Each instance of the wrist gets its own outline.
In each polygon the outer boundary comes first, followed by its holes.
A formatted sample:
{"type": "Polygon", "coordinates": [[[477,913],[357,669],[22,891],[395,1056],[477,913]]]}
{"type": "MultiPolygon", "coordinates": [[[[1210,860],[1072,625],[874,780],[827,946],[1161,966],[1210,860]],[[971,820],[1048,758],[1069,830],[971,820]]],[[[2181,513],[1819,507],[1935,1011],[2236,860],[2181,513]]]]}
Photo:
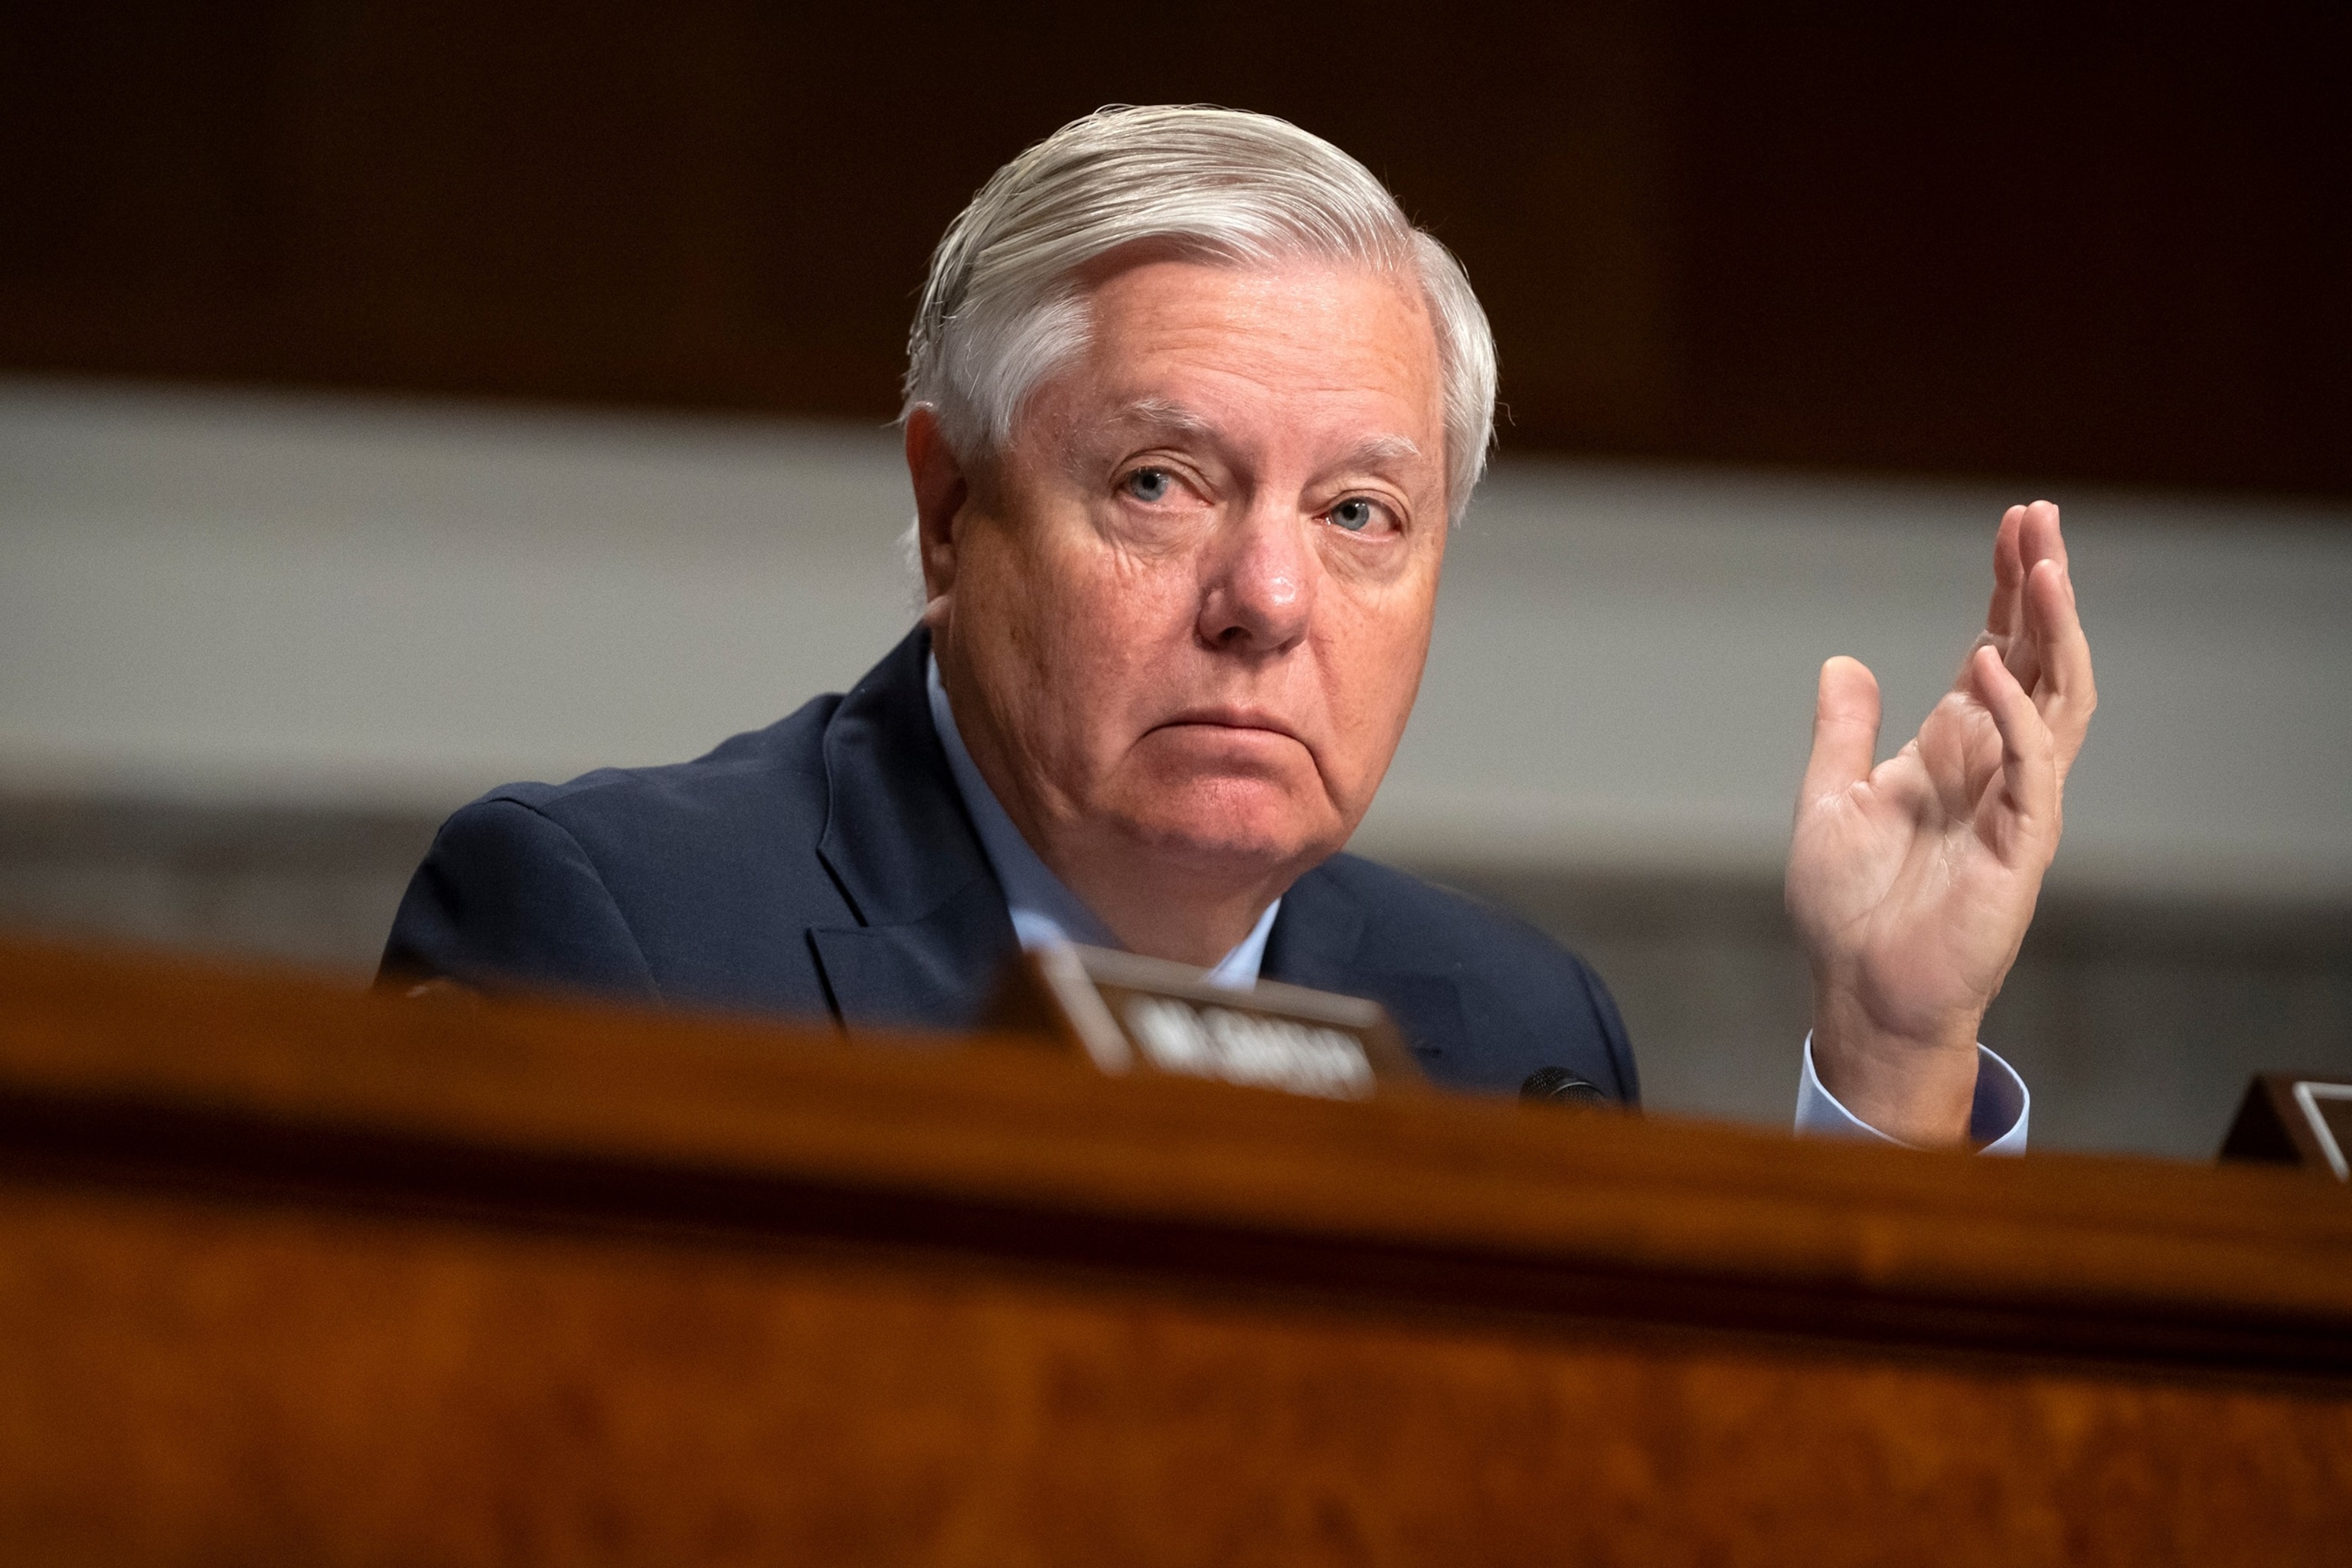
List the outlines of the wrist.
{"type": "Polygon", "coordinates": [[[1957,1148],[1968,1145],[1979,1068],[1977,1016],[1944,1019],[1924,1028],[1906,1029],[1888,1026],[1846,998],[1816,992],[1811,1043],[1814,1068],[1823,1089],[1855,1117],[1892,1139],[1919,1148],[1957,1148]]]}

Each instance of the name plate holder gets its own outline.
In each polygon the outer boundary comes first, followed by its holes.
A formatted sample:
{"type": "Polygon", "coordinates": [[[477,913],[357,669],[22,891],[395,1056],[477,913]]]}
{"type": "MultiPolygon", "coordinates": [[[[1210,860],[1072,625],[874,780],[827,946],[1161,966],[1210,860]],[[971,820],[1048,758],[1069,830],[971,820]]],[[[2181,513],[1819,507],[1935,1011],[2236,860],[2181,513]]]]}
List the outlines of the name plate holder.
{"type": "Polygon", "coordinates": [[[1216,985],[1189,966],[1112,950],[1058,944],[1023,953],[999,994],[989,1021],[1001,1027],[1049,1035],[1113,1077],[1142,1072],[1192,1078],[1332,1100],[1361,1100],[1426,1086],[1392,1021],[1377,1003],[1270,981],[1242,988],[1216,985]]]}
{"type": "Polygon", "coordinates": [[[2220,1152],[2221,1160],[2291,1163],[2342,1182],[2352,1182],[2352,1083],[2339,1075],[2288,1072],[2255,1075],[2220,1152]]]}

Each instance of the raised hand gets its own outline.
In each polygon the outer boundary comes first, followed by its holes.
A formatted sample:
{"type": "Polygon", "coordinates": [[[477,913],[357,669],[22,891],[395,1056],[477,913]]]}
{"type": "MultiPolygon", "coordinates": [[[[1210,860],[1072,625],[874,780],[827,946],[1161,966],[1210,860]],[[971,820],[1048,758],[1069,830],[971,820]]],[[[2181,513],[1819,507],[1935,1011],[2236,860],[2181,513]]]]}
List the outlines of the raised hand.
{"type": "Polygon", "coordinates": [[[1798,801],[1786,885],[1787,905],[1807,950],[1813,977],[1813,1062],[1825,1088],[1860,1119],[1890,1136],[1918,1145],[1956,1145],[1966,1139],[1977,1071],[1976,1032],[2016,956],[2061,834],[2063,788],[2096,702],[2088,646],[2080,625],[2056,506],[2040,501],[2007,510],[1995,540],[1993,592],[1985,627],[1953,686],[1899,753],[1874,766],[1882,707],[1875,678],[1854,658],[1832,658],[1822,669],[1812,751],[1798,801]]]}

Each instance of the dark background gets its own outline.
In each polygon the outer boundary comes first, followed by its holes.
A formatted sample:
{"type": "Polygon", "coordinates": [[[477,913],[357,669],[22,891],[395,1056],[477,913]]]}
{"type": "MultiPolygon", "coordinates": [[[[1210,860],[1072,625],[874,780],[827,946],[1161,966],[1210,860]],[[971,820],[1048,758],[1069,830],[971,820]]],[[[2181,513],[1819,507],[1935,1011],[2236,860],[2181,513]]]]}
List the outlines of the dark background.
{"type": "Polygon", "coordinates": [[[1465,261],[1502,342],[1507,448],[2158,484],[2347,497],[2352,476],[2352,5],[1869,7],[1613,3],[1491,10],[1443,5],[803,7],[742,4],[101,3],[11,6],[0,25],[0,368],[887,418],[913,299],[936,236],[992,168],[1062,121],[1105,101],[1206,100],[1285,114],[1361,156],[1465,261]]]}

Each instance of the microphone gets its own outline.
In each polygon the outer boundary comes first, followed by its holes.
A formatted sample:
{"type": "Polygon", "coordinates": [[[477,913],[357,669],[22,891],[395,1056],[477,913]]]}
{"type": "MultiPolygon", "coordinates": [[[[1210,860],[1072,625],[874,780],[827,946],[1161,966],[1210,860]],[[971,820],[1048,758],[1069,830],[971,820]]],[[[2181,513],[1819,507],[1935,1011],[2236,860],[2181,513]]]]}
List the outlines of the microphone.
{"type": "Polygon", "coordinates": [[[1570,1105],[1605,1106],[1610,1103],[1608,1097],[1595,1085],[1558,1066],[1548,1066],[1537,1069],[1525,1079],[1519,1090],[1521,1100],[1532,1102],[1570,1105]]]}

